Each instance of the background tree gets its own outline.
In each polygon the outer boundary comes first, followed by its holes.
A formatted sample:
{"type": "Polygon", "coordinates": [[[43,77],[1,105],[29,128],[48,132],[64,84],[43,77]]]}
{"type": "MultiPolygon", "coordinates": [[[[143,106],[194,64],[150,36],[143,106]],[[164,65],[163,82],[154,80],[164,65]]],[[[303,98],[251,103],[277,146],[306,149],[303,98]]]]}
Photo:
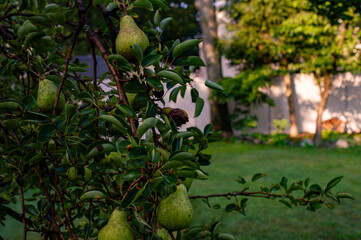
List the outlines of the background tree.
{"type": "Polygon", "coordinates": [[[313,73],[320,90],[321,102],[316,108],[317,112],[315,141],[318,146],[321,142],[321,133],[322,115],[327,103],[328,94],[331,87],[331,78],[336,74],[347,71],[356,71],[359,65],[359,51],[355,47],[359,40],[358,23],[358,16],[353,2],[341,3],[344,1],[335,1],[333,5],[326,1],[279,1],[269,0],[265,1],[255,0],[237,2],[231,15],[234,21],[229,27],[233,37],[225,41],[226,49],[226,54],[235,64],[239,64],[241,69],[245,70],[249,69],[256,71],[258,67],[267,66],[285,75],[285,83],[291,122],[290,132],[291,136],[297,135],[297,123],[295,113],[291,74],[298,72],[313,73]]]}
{"type": "MultiPolygon", "coordinates": [[[[221,56],[218,44],[217,24],[216,17],[216,13],[214,4],[214,0],[196,0],[195,3],[197,8],[199,12],[200,20],[200,24],[202,32],[202,37],[204,41],[202,47],[203,52],[206,65],[207,78],[213,82],[219,82],[222,78],[221,60],[221,56]]],[[[212,95],[214,96],[210,99],[211,111],[211,121],[213,125],[213,129],[217,131],[220,130],[226,133],[226,135],[232,135],[232,127],[229,115],[228,107],[227,103],[220,103],[218,100],[216,95],[212,95]]]]}
{"type": "Polygon", "coordinates": [[[233,113],[231,116],[232,120],[232,126],[237,130],[241,130],[243,134],[247,134],[248,130],[257,126],[258,118],[251,112],[257,107],[265,103],[271,106],[274,106],[274,101],[266,94],[268,93],[261,90],[269,87],[272,82],[272,78],[276,72],[269,68],[265,67],[263,68],[258,68],[254,70],[245,70],[235,77],[222,79],[219,84],[223,87],[224,90],[219,92],[213,91],[212,94],[217,96],[220,103],[228,103],[230,99],[234,100],[235,106],[233,113]]]}
{"type": "Polygon", "coordinates": [[[291,16],[280,25],[276,32],[276,36],[279,37],[284,44],[284,51],[291,55],[299,56],[298,60],[292,63],[291,68],[307,73],[312,73],[316,79],[316,82],[319,88],[321,98],[320,102],[316,107],[317,116],[316,123],[316,131],[314,139],[316,145],[320,146],[321,142],[322,122],[322,116],[327,104],[328,95],[332,85],[332,78],[337,74],[348,71],[354,72],[359,70],[360,64],[360,50],[355,48],[360,38],[360,33],[358,26],[358,21],[359,15],[351,8],[347,8],[347,12],[338,12],[338,14],[325,16],[313,8],[310,2],[306,1],[302,4],[297,5],[298,13],[291,16]]]}
{"type": "MultiPolygon", "coordinates": [[[[284,75],[290,120],[290,136],[295,137],[298,133],[297,121],[295,112],[293,79],[291,77],[292,72],[288,65],[298,59],[296,55],[290,55],[283,51],[282,42],[275,35],[275,29],[286,19],[297,12],[292,1],[284,0],[279,1],[277,0],[248,0],[235,3],[230,11],[230,15],[233,20],[228,26],[231,36],[230,38],[223,41],[223,45],[225,49],[226,56],[231,59],[233,64],[239,65],[240,71],[253,71],[258,72],[264,68],[268,68],[274,71],[268,71],[268,78],[263,78],[266,82],[270,83],[273,77],[279,75],[284,75]]],[[[258,101],[259,104],[269,101],[265,97],[263,101],[258,101]]],[[[242,106],[247,104],[246,98],[243,99],[246,104],[238,103],[242,106]]],[[[262,81],[262,79],[256,79],[253,81],[262,81]]],[[[237,92],[237,89],[229,90],[237,92]]],[[[254,92],[250,90],[250,95],[254,92]]],[[[266,85],[260,83],[257,85],[266,85]]],[[[240,78],[241,74],[236,78],[240,78]]],[[[253,104],[253,107],[257,106],[253,104]]]]}

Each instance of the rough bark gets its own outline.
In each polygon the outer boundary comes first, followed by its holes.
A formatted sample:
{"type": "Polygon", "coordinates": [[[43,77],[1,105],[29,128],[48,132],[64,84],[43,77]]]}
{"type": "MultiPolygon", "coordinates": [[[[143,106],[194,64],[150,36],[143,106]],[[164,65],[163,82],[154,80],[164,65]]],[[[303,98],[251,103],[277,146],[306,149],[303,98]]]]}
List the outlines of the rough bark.
{"type": "Polygon", "coordinates": [[[314,141],[316,146],[318,147],[321,145],[322,141],[322,119],[323,113],[326,107],[329,94],[329,91],[331,87],[331,77],[330,75],[326,75],[319,84],[321,99],[320,103],[317,107],[316,109],[317,113],[316,124],[316,132],[314,136],[314,141]]]}
{"type": "MultiPolygon", "coordinates": [[[[202,50],[204,54],[205,62],[207,66],[206,68],[207,74],[207,79],[208,79],[214,82],[217,82],[222,79],[222,72],[220,60],[220,55],[219,51],[216,46],[217,36],[217,25],[216,21],[215,8],[213,5],[214,1],[212,0],[196,0],[195,4],[200,14],[200,22],[202,33],[203,40],[202,50]]],[[[228,110],[228,104],[218,104],[217,97],[213,97],[210,101],[211,109],[211,121],[213,125],[213,130],[219,130],[223,131],[227,135],[232,135],[232,130],[231,123],[228,110]]]]}
{"type": "Polygon", "coordinates": [[[293,138],[297,136],[298,134],[298,128],[297,123],[295,106],[293,86],[293,81],[290,74],[288,74],[284,76],[284,81],[286,88],[286,95],[288,103],[290,119],[290,137],[293,138]]]}

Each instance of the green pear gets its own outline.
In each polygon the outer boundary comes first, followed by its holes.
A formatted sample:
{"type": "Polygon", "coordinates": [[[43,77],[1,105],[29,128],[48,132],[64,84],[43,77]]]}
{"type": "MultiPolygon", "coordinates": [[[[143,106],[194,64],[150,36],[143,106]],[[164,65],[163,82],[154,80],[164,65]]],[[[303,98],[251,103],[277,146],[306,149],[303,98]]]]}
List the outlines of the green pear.
{"type": "Polygon", "coordinates": [[[69,180],[73,181],[76,180],[77,176],[77,169],[74,167],[70,167],[67,172],[67,176],[69,180]]]}
{"type": "Polygon", "coordinates": [[[90,169],[86,166],[84,168],[84,179],[86,182],[90,181],[90,180],[92,176],[92,170],[90,169]]]}
{"type": "MultiPolygon", "coordinates": [[[[45,113],[49,113],[52,112],[56,97],[58,87],[56,86],[54,82],[53,82],[49,80],[45,79],[41,81],[40,81],[38,90],[37,101],[37,105],[41,111],[45,113]]],[[[58,104],[57,108],[57,112],[61,112],[63,109],[65,105],[65,96],[61,93],[58,104]]]]}
{"type": "Polygon", "coordinates": [[[134,235],[132,230],[128,222],[127,221],[127,216],[126,212],[122,211],[119,211],[119,209],[115,209],[112,213],[110,218],[108,222],[100,231],[98,235],[98,240],[132,240],[134,239],[134,235]]]}
{"type": "Polygon", "coordinates": [[[193,220],[194,215],[194,211],[191,203],[189,200],[186,187],[182,184],[177,186],[176,192],[172,193],[166,198],[161,201],[158,206],[156,211],[159,223],[168,230],[172,231],[181,230],[186,228],[190,226],[193,220]]]}
{"type": "Polygon", "coordinates": [[[166,229],[164,228],[158,228],[156,234],[164,240],[172,240],[171,236],[170,235],[166,229]]]}
{"type": "Polygon", "coordinates": [[[115,164],[114,165],[112,165],[120,168],[124,168],[123,158],[121,153],[117,152],[112,152],[108,154],[105,154],[105,157],[104,162],[109,163],[115,164]]]}
{"type": "Polygon", "coordinates": [[[117,53],[123,56],[127,59],[132,61],[135,57],[133,52],[131,48],[135,43],[138,44],[143,51],[149,46],[149,41],[147,36],[137,25],[132,17],[128,15],[125,16],[120,19],[120,29],[118,35],[116,39],[116,49],[117,53]]]}

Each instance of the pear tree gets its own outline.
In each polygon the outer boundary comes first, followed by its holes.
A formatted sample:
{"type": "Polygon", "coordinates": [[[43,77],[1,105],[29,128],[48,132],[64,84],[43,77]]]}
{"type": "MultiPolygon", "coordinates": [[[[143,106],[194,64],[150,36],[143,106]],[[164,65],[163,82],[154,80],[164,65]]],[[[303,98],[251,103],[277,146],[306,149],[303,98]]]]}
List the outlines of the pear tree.
{"type": "MultiPolygon", "coordinates": [[[[208,176],[203,167],[211,164],[211,156],[205,153],[209,143],[220,140],[220,133],[211,131],[212,126],[208,125],[203,129],[191,127],[181,131],[180,127],[188,121],[188,113],[179,108],[171,108],[164,102],[164,93],[169,90],[171,102],[185,96],[188,86],[195,109],[195,117],[201,113],[204,103],[198,92],[192,85],[191,73],[197,67],[205,66],[199,56],[191,56],[186,52],[195,48],[201,41],[197,39],[181,41],[176,39],[163,43],[160,37],[163,32],[172,27],[171,18],[164,18],[162,14],[170,8],[165,0],[141,0],[121,2],[115,1],[56,0],[51,3],[43,0],[1,1],[0,6],[0,183],[0,223],[6,227],[12,218],[22,224],[21,230],[23,239],[31,235],[42,239],[98,239],[102,240],[127,239],[234,239],[234,237],[219,230],[219,223],[209,226],[193,226],[194,210],[192,204],[193,199],[201,199],[211,207],[210,198],[225,197],[233,201],[224,208],[229,212],[234,211],[244,214],[247,201],[251,196],[277,200],[288,206],[302,206],[313,212],[323,206],[332,208],[344,198],[351,198],[350,194],[333,191],[343,177],[334,178],[324,188],[319,184],[311,184],[309,179],[290,183],[285,177],[278,183],[260,189],[250,189],[251,184],[243,185],[247,182],[253,182],[263,177],[263,173],[256,173],[252,179],[237,178],[240,187],[229,193],[213,193],[203,196],[189,196],[187,190],[191,187],[193,179],[207,180],[208,176]],[[74,56],[80,48],[87,48],[92,57],[92,75],[85,75],[89,66],[74,56]],[[109,70],[101,73],[97,72],[98,56],[103,58],[109,70]],[[136,13],[138,8],[153,13],[152,19],[144,19],[136,13]]],[[[207,80],[206,86],[221,91],[221,86],[207,80]]],[[[13,232],[1,231],[1,238],[8,238],[13,232]]]]}

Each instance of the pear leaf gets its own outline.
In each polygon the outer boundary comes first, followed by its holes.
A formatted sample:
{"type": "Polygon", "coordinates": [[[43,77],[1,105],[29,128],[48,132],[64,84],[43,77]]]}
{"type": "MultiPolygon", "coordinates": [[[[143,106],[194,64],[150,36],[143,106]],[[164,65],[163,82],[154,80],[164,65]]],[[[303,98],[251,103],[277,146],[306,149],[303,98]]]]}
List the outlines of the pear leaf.
{"type": "Polygon", "coordinates": [[[102,199],[105,198],[106,195],[102,192],[97,190],[93,190],[89,191],[85,193],[81,196],[79,200],[80,202],[88,200],[102,199]]]}
{"type": "Polygon", "coordinates": [[[137,132],[137,137],[140,139],[148,130],[156,125],[158,121],[159,120],[153,117],[151,117],[146,119],[145,119],[142,124],[138,127],[137,132]]]}
{"type": "Polygon", "coordinates": [[[192,49],[193,48],[199,44],[203,40],[195,39],[189,39],[191,40],[187,40],[177,45],[174,49],[172,55],[173,53],[173,58],[175,58],[177,57],[188,50],[192,49]]]}
{"type": "Polygon", "coordinates": [[[201,58],[196,56],[190,56],[186,58],[179,58],[177,62],[177,66],[205,66],[205,64],[201,58]]]}
{"type": "Polygon", "coordinates": [[[222,91],[224,90],[222,86],[221,86],[216,83],[209,80],[206,80],[205,85],[210,88],[218,91],[222,91]]]}
{"type": "Polygon", "coordinates": [[[24,44],[24,48],[26,49],[30,47],[30,45],[38,39],[42,37],[43,35],[43,33],[39,32],[33,32],[29,34],[28,34],[25,39],[24,44]]]}
{"type": "Polygon", "coordinates": [[[116,107],[117,109],[129,117],[135,118],[136,116],[135,112],[134,111],[131,106],[130,106],[126,104],[117,104],[116,107]]]}
{"type": "Polygon", "coordinates": [[[139,62],[140,64],[143,60],[143,51],[140,46],[136,43],[135,42],[132,48],[131,46],[132,52],[133,50],[134,55],[139,62]]]}
{"type": "Polygon", "coordinates": [[[163,70],[159,72],[158,71],[157,76],[165,78],[168,78],[182,85],[184,84],[183,79],[176,73],[171,71],[165,70],[163,70]]]}
{"type": "Polygon", "coordinates": [[[168,7],[168,3],[166,1],[158,0],[149,0],[152,4],[157,6],[161,8],[166,11],[167,11],[171,8],[168,7]]]}
{"type": "Polygon", "coordinates": [[[328,189],[326,190],[329,190],[336,186],[341,180],[342,180],[343,176],[338,176],[340,177],[337,177],[333,179],[328,183],[326,188],[328,189]]]}
{"type": "Polygon", "coordinates": [[[147,67],[154,64],[158,63],[162,58],[162,55],[157,55],[151,54],[153,55],[149,55],[144,58],[142,64],[143,67],[147,67]]]}
{"type": "Polygon", "coordinates": [[[178,152],[176,153],[171,155],[170,157],[170,161],[176,161],[174,160],[180,161],[191,160],[195,160],[195,157],[193,153],[187,152],[178,152]]]}
{"type": "Polygon", "coordinates": [[[154,9],[153,6],[151,2],[147,0],[136,0],[134,3],[134,7],[141,8],[151,11],[155,10],[154,9]]]}
{"type": "Polygon", "coordinates": [[[160,23],[160,25],[159,25],[162,30],[166,29],[164,28],[174,19],[171,17],[170,17],[163,19],[160,23]]]}
{"type": "Polygon", "coordinates": [[[115,116],[105,115],[101,115],[99,118],[104,120],[110,123],[111,123],[117,127],[117,129],[119,129],[122,133],[126,134],[126,130],[119,120],[114,117],[115,116]]]}
{"type": "Polygon", "coordinates": [[[198,117],[201,113],[204,106],[204,100],[202,98],[198,97],[196,101],[196,104],[195,113],[194,117],[198,117]]]}
{"type": "Polygon", "coordinates": [[[0,110],[6,110],[10,111],[15,110],[22,110],[22,106],[17,102],[13,101],[10,101],[6,102],[0,102],[0,110]]]}
{"type": "Polygon", "coordinates": [[[109,63],[113,65],[115,67],[122,68],[127,67],[125,68],[130,69],[130,64],[126,58],[121,55],[117,54],[111,54],[113,55],[109,55],[107,59],[109,63]]]}
{"type": "Polygon", "coordinates": [[[224,233],[220,233],[222,234],[219,234],[217,239],[222,240],[234,240],[234,237],[232,235],[224,233]]]}
{"type": "Polygon", "coordinates": [[[21,39],[26,35],[32,32],[37,31],[39,30],[28,20],[24,22],[22,26],[18,29],[17,33],[19,38],[21,39]]]}

